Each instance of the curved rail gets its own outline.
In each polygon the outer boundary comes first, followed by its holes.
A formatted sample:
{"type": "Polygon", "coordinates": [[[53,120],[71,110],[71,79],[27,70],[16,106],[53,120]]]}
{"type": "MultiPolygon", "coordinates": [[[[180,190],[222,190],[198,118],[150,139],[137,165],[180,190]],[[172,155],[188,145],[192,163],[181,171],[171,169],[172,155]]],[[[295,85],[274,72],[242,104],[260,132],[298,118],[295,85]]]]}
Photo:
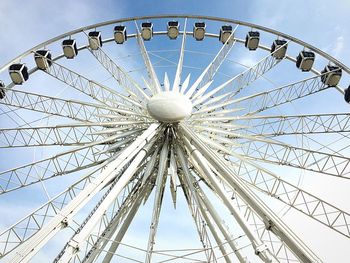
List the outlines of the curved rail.
{"type": "Polygon", "coordinates": [[[261,30],[287,39],[311,50],[325,58],[336,65],[342,68],[346,72],[350,75],[350,68],[327,53],[299,39],[279,31],[255,24],[238,20],[216,17],[211,16],[189,15],[184,14],[178,15],[168,14],[170,15],[163,15],[143,16],[112,20],[99,23],[79,28],[75,30],[62,34],[44,42],[26,51],[12,60],[7,63],[0,68],[0,73],[5,69],[9,67],[13,62],[20,60],[31,53],[45,46],[69,36],[89,30],[109,25],[114,24],[131,21],[142,20],[154,19],[171,18],[185,18],[202,19],[236,24],[244,26],[261,30]]]}

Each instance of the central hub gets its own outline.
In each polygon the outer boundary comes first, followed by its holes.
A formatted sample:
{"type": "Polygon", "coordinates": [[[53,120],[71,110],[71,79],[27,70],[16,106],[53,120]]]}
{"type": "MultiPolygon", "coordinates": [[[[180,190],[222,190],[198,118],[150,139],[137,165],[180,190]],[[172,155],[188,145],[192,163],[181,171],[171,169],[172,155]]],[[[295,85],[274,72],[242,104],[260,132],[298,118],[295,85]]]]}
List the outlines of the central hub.
{"type": "Polygon", "coordinates": [[[170,91],[166,91],[155,94],[148,102],[147,107],[148,111],[151,116],[157,120],[161,122],[171,123],[175,122],[179,122],[184,119],[190,116],[192,112],[192,104],[189,98],[182,94],[178,92],[170,91]]]}

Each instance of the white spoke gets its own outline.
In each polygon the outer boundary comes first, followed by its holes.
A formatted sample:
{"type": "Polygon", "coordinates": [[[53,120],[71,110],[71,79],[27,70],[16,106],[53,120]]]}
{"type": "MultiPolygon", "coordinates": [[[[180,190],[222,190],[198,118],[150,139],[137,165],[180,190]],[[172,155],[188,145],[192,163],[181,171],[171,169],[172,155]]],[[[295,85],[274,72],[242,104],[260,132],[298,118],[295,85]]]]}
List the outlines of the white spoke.
{"type": "Polygon", "coordinates": [[[179,60],[177,66],[175,77],[173,85],[173,91],[176,92],[180,91],[181,76],[183,67],[183,63],[185,47],[187,33],[186,35],[187,19],[187,17],[185,20],[183,32],[182,41],[180,52],[179,60]]]}
{"type": "Polygon", "coordinates": [[[187,89],[189,84],[190,78],[191,75],[189,74],[186,78],[184,82],[183,82],[181,87],[180,90],[180,91],[183,95],[187,89]]]}
{"type": "Polygon", "coordinates": [[[73,146],[84,145],[96,141],[102,140],[104,136],[100,136],[96,131],[104,128],[100,125],[89,125],[81,124],[77,125],[71,124],[66,125],[32,127],[14,128],[8,128],[0,129],[0,148],[17,147],[47,146],[61,145],[68,146],[73,146]]]}
{"type": "Polygon", "coordinates": [[[341,178],[350,178],[350,158],[324,152],[311,150],[287,145],[279,143],[264,142],[251,140],[243,145],[242,148],[243,154],[250,158],[261,161],[274,163],[280,165],[284,165],[311,171],[317,172],[322,174],[335,176],[341,178]]]}
{"type": "Polygon", "coordinates": [[[106,86],[95,81],[89,79],[61,65],[56,62],[53,62],[52,66],[48,68],[45,72],[56,78],[64,83],[85,94],[104,104],[111,106],[124,108],[125,109],[132,109],[136,106],[137,111],[140,111],[143,107],[139,102],[124,95],[106,86]]]}
{"type": "MultiPolygon", "coordinates": [[[[100,141],[90,143],[80,147],[60,153],[54,156],[37,161],[11,169],[0,172],[0,194],[20,188],[28,186],[41,181],[65,175],[95,166],[102,162],[109,157],[109,154],[100,154],[104,144],[108,144],[120,140],[121,146],[125,143],[123,138],[132,134],[128,133],[121,133],[109,137],[100,141]]],[[[132,131],[134,135],[141,134],[140,129],[135,131],[132,131]]]]}
{"type": "Polygon", "coordinates": [[[73,199],[66,207],[62,209],[60,214],[51,219],[49,223],[43,227],[31,238],[31,242],[15,250],[16,251],[15,255],[12,259],[12,262],[19,262],[30,259],[49,239],[63,228],[62,220],[69,219],[73,217],[75,213],[85,205],[90,199],[113,179],[124,167],[141,149],[150,139],[154,137],[159,125],[154,124],[141,135],[131,144],[112,162],[102,171],[100,175],[73,199]]]}
{"type": "Polygon", "coordinates": [[[278,176],[246,159],[244,160],[241,158],[237,168],[232,169],[240,169],[239,176],[260,190],[305,214],[317,221],[327,226],[337,232],[345,236],[350,238],[350,214],[313,195],[282,179],[278,176]]]}
{"type": "Polygon", "coordinates": [[[0,67],[0,203],[2,214],[0,238],[0,260],[13,263],[39,261],[82,263],[126,261],[135,262],[226,262],[306,263],[338,261],[335,257],[346,257],[344,248],[350,240],[350,214],[347,208],[336,200],[343,195],[346,201],[346,188],[350,181],[350,119],[346,104],[350,103],[349,68],[325,52],[294,37],[263,26],[238,20],[192,15],[158,15],[118,19],[81,27],[48,40],[32,48],[0,67]],[[338,246],[328,246],[330,250],[321,251],[313,238],[307,238],[306,230],[326,231],[325,240],[336,240],[338,246]],[[92,61],[99,70],[86,75],[86,67],[92,61]],[[55,83],[62,84],[67,92],[54,92],[55,83]],[[36,86],[43,76],[49,88],[36,86]],[[337,191],[332,203],[327,196],[332,189],[337,191]],[[149,214],[148,223],[144,224],[144,210],[149,214]],[[188,207],[187,218],[179,213],[188,207]],[[179,223],[184,231],[175,234],[179,223]]]}
{"type": "MultiPolygon", "coordinates": [[[[180,162],[182,162],[183,169],[185,172],[185,177],[187,181],[188,186],[187,190],[183,187],[184,191],[192,191],[191,195],[187,193],[188,199],[192,195],[195,202],[194,204],[189,203],[192,200],[187,200],[191,209],[192,207],[192,216],[201,216],[195,210],[195,206],[199,206],[203,217],[206,217],[204,210],[202,206],[206,206],[210,209],[210,213],[213,217],[217,224],[220,230],[224,235],[225,238],[236,255],[240,262],[245,262],[245,259],[237,249],[236,245],[226,229],[223,226],[223,222],[217,216],[213,207],[203,192],[198,184],[190,174],[186,165],[183,153],[179,152],[180,150],[179,148],[178,150],[180,157],[180,162]],[[201,200],[199,199],[199,195],[203,199],[201,200]],[[193,186],[196,186],[195,190],[193,186]],[[198,194],[195,193],[197,190],[198,194]]],[[[199,230],[201,236],[201,240],[207,238],[207,242],[211,242],[207,236],[206,232],[201,233],[199,230]]],[[[200,217],[196,222],[197,224],[204,219],[200,220],[199,221],[200,217]]],[[[207,258],[210,259],[211,255],[208,255],[207,258]]],[[[202,244],[206,247],[209,246],[206,244],[202,244]]],[[[193,153],[193,148],[189,152],[193,153]]],[[[205,221],[210,222],[207,218],[205,221]]],[[[203,166],[203,163],[198,164],[203,166]]],[[[187,142],[185,146],[188,146],[187,142]]],[[[198,229],[201,229],[199,226],[198,229]]]]}
{"type": "Polygon", "coordinates": [[[144,43],[143,38],[142,38],[136,21],[135,20],[135,25],[137,32],[137,40],[143,59],[148,72],[149,78],[151,79],[153,88],[159,93],[160,91],[161,93],[161,86],[159,80],[155,71],[152,64],[145,46],[144,43]]]}
{"type": "Polygon", "coordinates": [[[41,112],[46,114],[55,115],[63,117],[67,117],[73,119],[81,121],[85,121],[89,122],[93,121],[97,122],[102,121],[96,115],[105,113],[117,115],[121,113],[130,113],[134,115],[139,115],[133,112],[121,109],[109,107],[103,105],[95,104],[73,100],[68,100],[32,93],[12,89],[6,91],[7,96],[2,100],[0,100],[0,104],[2,104],[34,111],[41,112]]]}
{"type": "Polygon", "coordinates": [[[248,115],[250,115],[270,109],[278,106],[310,95],[330,88],[323,83],[322,83],[319,76],[316,76],[284,86],[264,92],[241,98],[229,103],[228,105],[235,105],[235,107],[242,107],[246,109],[248,115]]]}
{"type": "Polygon", "coordinates": [[[197,182],[193,178],[190,173],[186,159],[184,153],[181,148],[177,145],[176,150],[179,159],[180,167],[182,167],[183,172],[183,176],[180,176],[180,179],[183,191],[184,191],[187,202],[193,218],[196,224],[197,230],[204,249],[206,249],[206,256],[207,262],[217,262],[217,259],[212,247],[211,241],[209,237],[206,225],[210,222],[205,221],[203,213],[204,211],[202,207],[201,208],[201,203],[197,194],[194,188],[197,182]]]}
{"type": "Polygon", "coordinates": [[[165,71],[164,82],[164,90],[166,91],[170,91],[170,82],[167,74],[165,71]]]}
{"type": "Polygon", "coordinates": [[[181,130],[188,139],[193,141],[195,146],[202,151],[203,155],[207,158],[209,163],[219,170],[225,178],[227,180],[236,188],[238,193],[244,197],[254,210],[268,222],[272,223],[271,229],[275,228],[274,233],[279,233],[280,237],[295,254],[300,260],[310,262],[318,259],[295,235],[274,213],[271,209],[270,209],[255,195],[251,191],[238,177],[237,179],[237,174],[225,165],[221,158],[208,147],[198,139],[196,135],[183,125],[181,125],[181,130]]]}
{"type": "Polygon", "coordinates": [[[116,64],[106,53],[100,46],[98,49],[94,50],[93,51],[90,47],[89,50],[100,63],[111,75],[125,91],[130,92],[129,94],[132,95],[133,93],[138,94],[139,94],[144,98],[146,99],[146,102],[149,98],[149,96],[137,82],[121,67],[116,64]]]}
{"type": "Polygon", "coordinates": [[[193,96],[194,100],[196,98],[196,94],[195,91],[199,92],[201,94],[205,92],[206,91],[201,89],[207,89],[208,87],[206,84],[211,81],[212,81],[217,71],[230,51],[233,46],[236,42],[234,39],[234,33],[237,28],[237,25],[236,27],[232,32],[230,36],[215,57],[206,68],[191,87],[189,89],[186,93],[186,94],[189,98],[193,96]]]}
{"type": "Polygon", "coordinates": [[[252,116],[246,119],[242,118],[241,121],[245,121],[249,127],[246,132],[261,136],[276,136],[283,135],[306,134],[316,134],[339,133],[348,132],[350,129],[350,114],[346,113],[335,113],[333,114],[315,114],[295,115],[277,116],[252,116]]]}
{"type": "Polygon", "coordinates": [[[166,180],[166,174],[165,176],[166,169],[167,159],[169,148],[169,138],[167,137],[164,143],[160,153],[158,169],[157,178],[156,177],[155,195],[153,207],[152,217],[150,229],[146,255],[145,262],[150,263],[152,257],[153,249],[155,242],[155,238],[157,231],[158,226],[161,207],[166,180]]]}
{"type": "MultiPolygon", "coordinates": [[[[114,254],[118,248],[120,243],[132,221],[141,204],[144,197],[147,193],[148,189],[147,187],[143,186],[143,188],[138,190],[137,196],[133,204],[129,205],[129,207],[125,207],[125,211],[122,211],[125,215],[129,209],[130,210],[126,217],[115,238],[102,262],[107,263],[111,262],[114,254]]],[[[106,228],[108,230],[107,234],[101,234],[99,240],[97,240],[95,244],[87,254],[88,257],[86,262],[88,263],[93,262],[95,254],[99,253],[99,250],[103,250],[112,236],[117,230],[117,228],[121,220],[118,217],[112,220],[114,220],[110,226],[106,228]],[[103,242],[102,246],[98,249],[98,242],[103,242]],[[92,254],[91,252],[92,249],[92,254]]],[[[118,215],[121,213],[119,211],[118,215]]]]}
{"type": "Polygon", "coordinates": [[[112,204],[119,204],[118,196],[125,187],[128,191],[123,194],[125,200],[135,188],[136,191],[137,185],[142,180],[132,180],[133,175],[137,172],[139,166],[146,156],[148,151],[150,150],[155,140],[152,140],[150,143],[145,145],[139,153],[135,156],[134,160],[130,162],[126,169],[117,180],[114,180],[109,189],[89,215],[85,224],[80,227],[79,231],[71,238],[66,247],[59,256],[59,262],[68,262],[75,259],[83,243],[88,240],[95,227],[101,223],[105,224],[103,230],[99,226],[99,231],[103,231],[107,227],[111,220],[107,215],[106,211],[111,207],[116,214],[120,210],[112,204]]]}
{"type": "Polygon", "coordinates": [[[99,172],[109,163],[114,159],[112,158],[95,167],[91,172],[84,176],[65,190],[57,195],[41,206],[10,227],[3,231],[0,235],[1,242],[0,245],[1,248],[0,253],[1,257],[6,255],[27,240],[38,231],[53,217],[61,210],[92,181],[95,179],[95,174],[99,172]]]}
{"type": "MultiPolygon", "coordinates": [[[[204,96],[198,98],[194,103],[194,105],[198,105],[198,104],[202,103],[214,95],[219,95],[216,93],[222,92],[222,91],[226,93],[226,100],[236,95],[245,87],[249,85],[257,79],[262,76],[271,69],[278,64],[281,60],[276,58],[270,54],[264,58],[257,63],[253,66],[241,73],[235,76],[224,83],[218,87],[209,92],[204,96]]],[[[278,50],[284,47],[284,45],[275,50],[272,54],[278,52],[278,50]]],[[[287,42],[285,45],[289,44],[287,42]]],[[[210,102],[212,99],[208,101],[210,102]]]]}

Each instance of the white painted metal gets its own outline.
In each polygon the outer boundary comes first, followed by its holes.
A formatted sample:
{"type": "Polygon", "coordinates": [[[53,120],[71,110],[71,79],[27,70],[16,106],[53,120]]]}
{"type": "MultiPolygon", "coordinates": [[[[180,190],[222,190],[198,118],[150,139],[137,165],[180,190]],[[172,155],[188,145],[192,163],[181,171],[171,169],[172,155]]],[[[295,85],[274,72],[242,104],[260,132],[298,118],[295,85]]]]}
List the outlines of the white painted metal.
{"type": "MultiPolygon", "coordinates": [[[[191,145],[187,139],[184,140],[189,153],[191,153],[196,162],[197,162],[206,175],[206,179],[210,182],[211,186],[215,189],[215,191],[220,197],[223,201],[226,206],[230,211],[240,225],[251,241],[257,255],[265,262],[278,262],[278,261],[264,243],[257,235],[249,225],[246,221],[243,215],[242,216],[238,210],[234,207],[230,201],[230,199],[220,186],[220,184],[217,180],[207,164],[207,163],[203,156],[191,145]]],[[[239,259],[243,262],[243,257],[238,254],[239,259]]]]}
{"type": "Polygon", "coordinates": [[[64,253],[58,262],[70,262],[75,253],[79,251],[82,244],[87,238],[107,209],[117,197],[122,190],[128,183],[138,168],[138,167],[145,157],[155,141],[151,139],[152,143],[146,144],[135,157],[113,187],[111,191],[99,206],[94,213],[89,219],[88,221],[80,231],[80,232],[73,237],[68,243],[68,247],[65,249],[64,253]]]}
{"type": "MultiPolygon", "coordinates": [[[[254,259],[269,262],[321,262],[275,213],[251,191],[252,187],[273,197],[346,237],[350,237],[350,214],[339,208],[287,181],[257,163],[260,162],[286,166],[341,178],[350,178],[350,163],[347,152],[350,148],[348,142],[339,150],[313,139],[320,148],[315,150],[305,144],[300,148],[278,140],[284,136],[299,135],[310,142],[314,134],[332,134],[347,139],[349,130],[348,114],[257,115],[261,112],[279,107],[315,93],[330,89],[324,75],[314,68],[309,69],[315,76],[301,81],[257,93],[242,97],[240,92],[281,62],[280,49],[270,55],[270,48],[262,45],[256,46],[269,54],[253,66],[213,89],[210,85],[219,77],[215,74],[235,43],[246,42],[232,35],[198,79],[190,86],[190,74],[181,84],[181,76],[184,65],[186,37],[195,33],[185,30],[189,18],[239,25],[286,39],[288,43],[311,50],[339,67],[348,74],[350,69],[327,54],[297,39],[273,30],[243,22],[218,18],[185,15],[181,16],[157,16],[109,21],[73,31],[50,40],[26,52],[0,69],[0,73],[10,65],[64,39],[79,39],[78,35],[93,30],[104,30],[104,26],[135,21],[136,33],[128,26],[128,35],[123,31],[121,45],[128,39],[136,38],[150,79],[139,85],[127,70],[120,67],[101,49],[103,43],[114,42],[114,37],[72,49],[55,57],[44,65],[41,60],[37,65],[48,74],[93,99],[95,103],[70,100],[33,93],[30,89],[17,90],[14,82],[22,83],[16,75],[13,83],[1,88],[0,106],[34,111],[44,115],[51,121],[53,116],[75,121],[70,124],[34,126],[23,119],[18,123],[12,116],[21,117],[12,108],[2,114],[19,125],[15,128],[0,128],[0,148],[67,146],[78,146],[48,158],[0,172],[0,194],[28,187],[33,184],[43,184],[60,176],[92,168],[88,174],[65,190],[0,234],[0,258],[9,256],[11,262],[27,262],[62,229],[69,226],[74,230],[73,217],[105,187],[110,188],[56,259],[61,261],[88,262],[101,261],[102,250],[107,244],[111,246],[103,262],[111,261],[142,202],[146,202],[154,187],[155,195],[152,219],[145,261],[151,262],[167,174],[170,178],[170,189],[175,208],[179,187],[183,190],[202,242],[207,261],[218,261],[211,244],[215,239],[224,262],[233,262],[230,253],[234,252],[240,262],[247,262],[243,249],[237,246],[216,209],[200,186],[201,179],[218,195],[235,219],[258,256],[254,259]],[[165,72],[163,91],[154,66],[151,62],[143,40],[151,40],[144,32],[140,33],[136,23],[154,18],[186,18],[183,31],[176,30],[172,37],[183,36],[173,85],[165,72]],[[66,56],[72,58],[86,48],[118,83],[118,92],[59,64],[58,60],[66,56]],[[129,187],[129,183],[137,186],[135,191],[123,192],[127,201],[113,220],[104,214],[115,202],[120,191],[129,187]],[[220,246],[225,238],[228,246],[220,246]],[[184,145],[188,156],[182,151],[184,145]],[[148,153],[152,145],[156,146],[148,153]]],[[[170,32],[155,30],[153,40],[170,32]]],[[[295,62],[295,57],[283,53],[284,60],[295,62]]],[[[205,32],[203,37],[218,38],[217,34],[205,32]]],[[[34,67],[28,70],[30,76],[39,69],[34,67]]],[[[161,60],[177,64],[168,59],[158,55],[161,60]]],[[[335,86],[336,91],[344,92],[341,87],[335,86]]]]}
{"type": "MultiPolygon", "coordinates": [[[[186,36],[188,34],[183,34],[179,60],[178,62],[173,85],[173,89],[171,89],[175,92],[179,92],[180,90],[181,75],[183,67],[184,54],[185,50],[186,36]]],[[[187,20],[187,18],[186,18],[184,23],[184,27],[183,31],[186,32],[187,20]]]]}
{"type": "Polygon", "coordinates": [[[180,91],[183,95],[187,89],[189,85],[190,77],[191,75],[189,74],[186,78],[184,82],[183,82],[181,87],[180,90],[180,91]]]}
{"type": "Polygon", "coordinates": [[[197,182],[193,180],[190,174],[188,163],[183,151],[178,144],[176,147],[176,153],[177,153],[180,165],[183,171],[183,175],[180,178],[181,184],[185,186],[183,189],[186,195],[187,202],[197,227],[197,231],[198,233],[204,249],[206,249],[206,256],[207,262],[217,262],[217,258],[213,250],[212,242],[209,237],[206,224],[208,222],[204,222],[203,215],[200,203],[199,198],[196,193],[194,188],[196,187],[197,182]]]}
{"type": "Polygon", "coordinates": [[[184,95],[178,92],[170,91],[164,91],[166,92],[161,92],[152,97],[147,104],[147,108],[150,115],[157,120],[163,122],[167,122],[171,123],[174,122],[178,122],[187,118],[191,116],[192,110],[192,104],[190,100],[184,95]]]}
{"type": "Polygon", "coordinates": [[[194,99],[196,95],[195,93],[196,90],[200,91],[207,83],[213,79],[217,71],[230,51],[233,46],[236,42],[234,39],[234,33],[237,28],[237,25],[236,27],[228,38],[224,45],[220,50],[212,61],[205,69],[195,82],[189,89],[186,93],[186,97],[187,95],[190,99],[191,98],[194,93],[194,95],[194,99]]]}
{"type": "Polygon", "coordinates": [[[153,87],[157,92],[161,92],[161,87],[160,83],[150,59],[143,40],[139,31],[139,29],[136,21],[135,19],[135,24],[137,32],[137,41],[145,64],[148,72],[149,77],[152,82],[153,87]]]}
{"type": "Polygon", "coordinates": [[[238,193],[243,196],[245,200],[249,203],[252,208],[264,218],[266,222],[271,222],[269,227],[272,232],[277,233],[281,238],[302,262],[320,262],[316,255],[306,247],[304,243],[274,214],[272,210],[265,205],[237,176],[230,168],[226,166],[224,162],[218,157],[216,153],[212,150],[200,140],[198,140],[196,135],[183,125],[180,125],[181,131],[201,152],[207,159],[222,175],[228,182],[234,186],[238,193]]]}
{"type": "Polygon", "coordinates": [[[99,177],[92,183],[82,191],[58,214],[46,225],[35,234],[27,243],[15,250],[15,255],[11,260],[11,262],[28,262],[33,255],[50,239],[60,230],[66,226],[61,222],[64,220],[68,220],[73,217],[74,214],[86,204],[93,195],[101,189],[111,180],[115,177],[116,173],[122,169],[124,165],[130,161],[141,149],[147,142],[150,139],[154,136],[159,125],[153,124],[140,136],[115,160],[105,168],[99,177]]]}
{"type": "Polygon", "coordinates": [[[157,176],[155,186],[155,191],[156,189],[154,200],[152,218],[150,228],[148,243],[147,248],[147,252],[145,260],[146,263],[150,263],[152,257],[153,249],[155,242],[155,238],[157,231],[158,226],[161,207],[163,195],[164,190],[166,181],[166,176],[165,176],[167,160],[169,149],[169,139],[170,138],[166,137],[161,150],[159,160],[159,164],[157,176]]]}
{"type": "MultiPolygon", "coordinates": [[[[116,235],[113,242],[108,250],[108,252],[104,258],[102,262],[103,263],[108,263],[112,261],[114,254],[118,248],[122,239],[129,227],[136,213],[142,202],[143,197],[147,194],[145,192],[141,190],[137,197],[137,199],[134,203],[129,210],[130,210],[122,225],[116,235]]],[[[111,234],[115,234],[114,233],[118,226],[116,223],[114,226],[113,224],[113,229],[111,230],[111,234]]],[[[144,189],[148,189],[145,186],[144,189]]]]}

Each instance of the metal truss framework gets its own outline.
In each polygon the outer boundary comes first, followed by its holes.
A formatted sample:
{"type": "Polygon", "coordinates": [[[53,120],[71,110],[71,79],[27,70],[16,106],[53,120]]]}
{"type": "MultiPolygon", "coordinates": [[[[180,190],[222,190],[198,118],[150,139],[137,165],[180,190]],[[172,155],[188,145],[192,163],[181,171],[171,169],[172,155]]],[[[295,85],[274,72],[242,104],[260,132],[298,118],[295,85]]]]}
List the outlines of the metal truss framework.
{"type": "MultiPolygon", "coordinates": [[[[53,262],[111,262],[119,256],[133,261],[152,263],[161,255],[165,262],[173,260],[211,262],[322,262],[316,255],[256,192],[261,192],[304,214],[312,220],[345,237],[350,239],[350,214],[320,197],[285,179],[283,175],[270,169],[270,165],[291,167],[290,171],[309,171],[318,176],[331,176],[336,180],[349,180],[350,166],[346,145],[339,154],[332,143],[320,143],[318,150],[306,144],[296,146],[291,144],[291,137],[301,138],[329,134],[347,139],[349,130],[349,113],[276,114],[314,94],[334,89],[343,92],[342,88],[325,85],[324,74],[312,67],[315,76],[256,93],[249,86],[286,61],[296,62],[288,53],[283,59],[275,59],[275,53],[292,44],[309,49],[342,68],[345,73],[350,73],[347,67],[327,54],[295,38],[267,28],[238,21],[196,16],[157,16],[112,21],[72,31],[40,45],[19,56],[16,61],[66,37],[81,33],[87,37],[89,30],[123,22],[135,22],[126,38],[135,38],[148,76],[141,85],[101,47],[93,49],[89,46],[78,47],[79,51],[85,49],[117,83],[117,88],[110,88],[75,71],[58,62],[62,55],[53,58],[44,75],[48,78],[53,77],[81,94],[81,100],[73,100],[39,94],[18,88],[12,82],[3,89],[6,96],[0,100],[0,106],[7,107],[1,115],[12,116],[25,112],[49,118],[55,115],[60,123],[33,126],[34,121],[21,123],[16,127],[0,127],[0,146],[1,150],[57,149],[56,154],[0,171],[0,197],[23,191],[36,191],[41,187],[46,191],[45,184],[54,184],[72,176],[76,176],[71,184],[59,193],[52,196],[47,193],[47,200],[40,206],[0,233],[0,257],[11,262],[28,262],[52,240],[62,233],[69,233],[70,237],[66,239],[53,262]],[[178,206],[177,196],[181,187],[202,248],[180,255],[156,250],[159,224],[167,184],[174,206],[178,206]],[[184,18],[184,28],[177,33],[182,37],[173,85],[167,72],[162,85],[138,25],[141,20],[152,19],[184,18]],[[210,21],[226,22],[235,26],[231,34],[215,56],[191,84],[189,75],[182,81],[186,49],[186,39],[195,31],[187,31],[189,21],[198,18],[210,21]],[[253,28],[286,39],[285,45],[263,57],[254,65],[233,76],[215,87],[211,84],[219,78],[219,70],[236,44],[244,42],[236,36],[238,26],[253,28]],[[187,98],[193,105],[191,116],[176,122],[160,121],[150,115],[148,107],[152,97],[163,92],[172,92],[187,98]],[[146,247],[138,251],[143,253],[141,260],[132,254],[118,255],[123,240],[142,205],[151,202],[152,215],[146,247]],[[235,227],[226,225],[222,218],[225,211],[235,227]],[[218,211],[215,202],[221,202],[224,211],[218,211]]],[[[217,34],[206,32],[205,37],[218,38],[217,34]]],[[[168,33],[160,31],[152,33],[157,37],[168,33]]],[[[39,69],[34,67],[29,70],[31,76],[39,69]]],[[[260,50],[270,50],[265,46],[259,45],[260,50]]],[[[104,39],[103,44],[114,40],[104,39]]]]}

